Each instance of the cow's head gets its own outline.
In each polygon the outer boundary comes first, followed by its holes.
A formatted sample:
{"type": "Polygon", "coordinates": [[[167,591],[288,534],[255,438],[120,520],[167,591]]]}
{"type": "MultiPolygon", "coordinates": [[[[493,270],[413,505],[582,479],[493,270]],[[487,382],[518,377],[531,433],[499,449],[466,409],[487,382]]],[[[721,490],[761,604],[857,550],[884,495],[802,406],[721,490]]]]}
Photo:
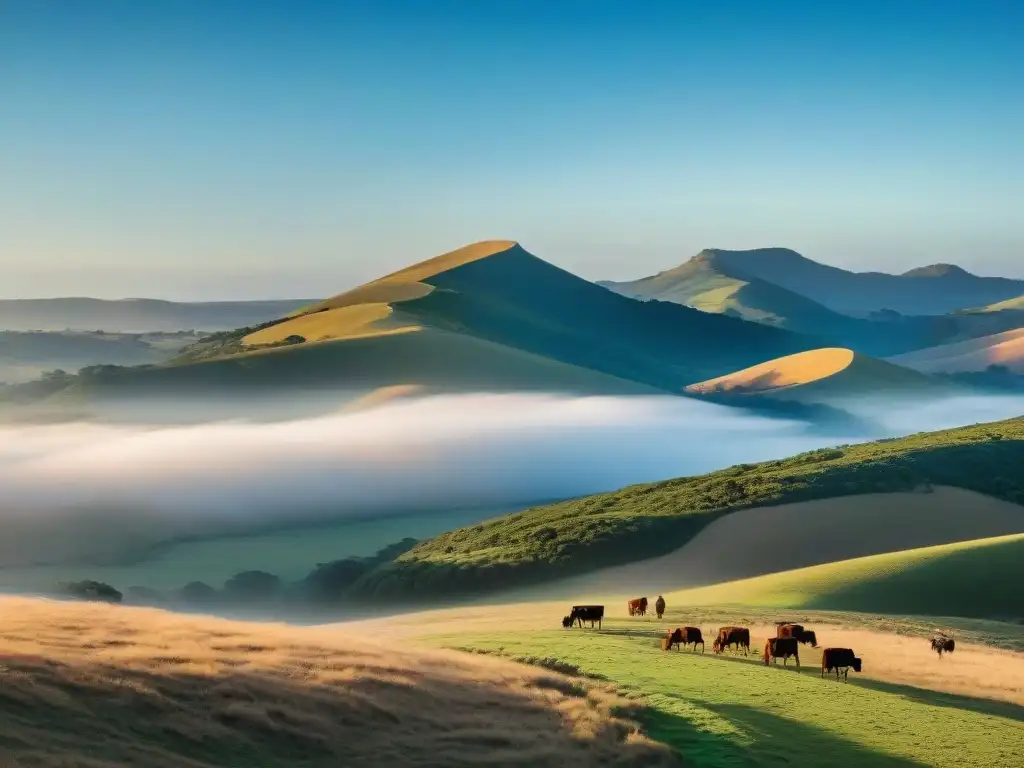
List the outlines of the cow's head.
{"type": "Polygon", "coordinates": [[[571,627],[575,619],[575,618],[572,614],[563,617],[562,624],[563,628],[567,628],[571,627]]]}
{"type": "Polygon", "coordinates": [[[862,661],[859,657],[855,657],[852,664],[854,671],[858,673],[862,672],[862,661]]]}
{"type": "Polygon", "coordinates": [[[816,633],[813,631],[805,631],[803,634],[803,638],[804,642],[809,643],[813,647],[817,647],[816,633]]]}

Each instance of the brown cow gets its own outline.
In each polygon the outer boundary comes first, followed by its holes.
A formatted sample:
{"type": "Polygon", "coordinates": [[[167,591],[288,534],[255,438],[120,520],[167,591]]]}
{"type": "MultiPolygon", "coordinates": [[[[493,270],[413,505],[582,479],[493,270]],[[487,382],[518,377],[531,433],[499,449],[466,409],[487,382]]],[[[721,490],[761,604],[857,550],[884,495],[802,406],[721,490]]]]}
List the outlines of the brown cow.
{"type": "Polygon", "coordinates": [[[931,648],[936,651],[941,659],[944,652],[949,653],[953,653],[955,649],[955,642],[953,638],[949,636],[940,634],[935,637],[931,640],[931,648]]]}
{"type": "Polygon", "coordinates": [[[777,623],[777,638],[787,638],[792,637],[802,644],[809,644],[813,647],[817,647],[816,634],[813,630],[806,630],[803,625],[791,623],[777,623]]]}
{"type": "Polygon", "coordinates": [[[842,670],[844,681],[848,678],[849,667],[852,667],[856,672],[860,673],[862,669],[862,662],[860,658],[856,657],[852,649],[842,648],[827,648],[823,650],[822,659],[822,671],[821,676],[824,677],[825,672],[834,670],[838,681],[841,669],[842,670]]]}
{"type": "Polygon", "coordinates": [[[799,652],[799,641],[794,637],[780,637],[776,638],[769,638],[765,644],[763,658],[765,664],[774,663],[780,657],[784,659],[784,667],[788,662],[790,656],[794,657],[798,668],[800,667],[799,652]]]}
{"type": "Polygon", "coordinates": [[[692,645],[695,652],[697,643],[702,646],[702,654],[704,651],[704,642],[701,630],[696,627],[682,627],[667,632],[666,636],[662,641],[662,646],[663,650],[669,650],[674,644],[679,651],[680,645],[692,645]]]}
{"type": "Polygon", "coordinates": [[[657,617],[659,620],[663,617],[665,610],[666,605],[665,601],[663,597],[659,595],[656,601],[655,606],[657,617]]]}
{"type": "Polygon", "coordinates": [[[627,605],[630,617],[635,615],[644,616],[648,605],[648,601],[646,597],[629,600],[627,605]]]}
{"type": "Polygon", "coordinates": [[[745,654],[749,654],[750,642],[750,634],[748,628],[738,627],[721,627],[713,644],[713,650],[717,653],[721,653],[728,647],[735,645],[738,650],[741,646],[745,650],[745,654]]]}

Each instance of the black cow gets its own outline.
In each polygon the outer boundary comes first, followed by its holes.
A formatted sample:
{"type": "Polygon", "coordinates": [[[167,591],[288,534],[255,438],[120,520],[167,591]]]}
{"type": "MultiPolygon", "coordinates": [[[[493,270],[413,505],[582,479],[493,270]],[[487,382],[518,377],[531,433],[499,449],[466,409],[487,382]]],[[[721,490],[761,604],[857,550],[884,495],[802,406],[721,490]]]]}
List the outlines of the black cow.
{"type": "Polygon", "coordinates": [[[799,641],[794,637],[779,637],[768,639],[765,644],[763,658],[766,665],[773,663],[780,657],[784,659],[784,667],[788,662],[789,657],[794,656],[798,669],[800,665],[799,654],[799,641]]]}
{"type": "Polygon", "coordinates": [[[860,658],[856,657],[852,649],[842,648],[825,648],[822,655],[822,678],[825,673],[835,670],[837,681],[842,670],[844,681],[848,678],[849,667],[860,673],[862,669],[862,662],[860,658]]]}
{"type": "Polygon", "coordinates": [[[713,644],[713,651],[720,654],[728,647],[735,645],[737,649],[744,648],[745,654],[749,654],[750,642],[750,633],[748,628],[738,627],[721,627],[713,644]]]}
{"type": "Polygon", "coordinates": [[[806,630],[802,625],[789,622],[777,622],[777,638],[787,638],[792,637],[802,644],[809,644],[813,647],[817,647],[816,634],[813,630],[806,630]]]}
{"type": "Polygon", "coordinates": [[[573,606],[569,615],[563,618],[563,627],[567,628],[572,627],[577,621],[582,629],[583,621],[589,621],[592,627],[597,623],[600,630],[604,612],[604,605],[588,605],[586,606],[573,606]]]}
{"type": "Polygon", "coordinates": [[[931,648],[936,651],[941,659],[943,652],[952,653],[955,649],[955,642],[953,638],[945,635],[938,635],[931,640],[931,648]]]}
{"type": "Polygon", "coordinates": [[[705,647],[701,630],[696,627],[682,627],[668,632],[666,637],[662,644],[663,650],[669,650],[674,644],[679,651],[680,645],[692,645],[695,652],[697,643],[701,645],[703,654],[705,647]]]}
{"type": "Polygon", "coordinates": [[[657,617],[660,621],[665,613],[666,604],[663,597],[659,595],[656,601],[655,606],[657,617]]]}

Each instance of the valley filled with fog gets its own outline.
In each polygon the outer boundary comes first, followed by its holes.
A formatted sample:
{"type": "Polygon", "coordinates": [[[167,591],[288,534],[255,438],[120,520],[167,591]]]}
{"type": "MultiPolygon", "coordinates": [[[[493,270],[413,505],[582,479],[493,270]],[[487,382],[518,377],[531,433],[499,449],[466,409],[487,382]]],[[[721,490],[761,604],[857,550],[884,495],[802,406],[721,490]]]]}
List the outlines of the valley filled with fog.
{"type": "Polygon", "coordinates": [[[786,456],[816,448],[1007,418],[1024,411],[1024,397],[970,396],[896,407],[882,400],[862,400],[846,408],[874,426],[870,434],[827,435],[800,421],[759,416],[745,411],[679,397],[571,397],[562,395],[480,394],[431,396],[394,401],[364,410],[267,424],[239,420],[175,427],[85,422],[0,428],[0,512],[5,531],[0,550],[0,588],[27,588],[52,582],[52,575],[85,578],[98,567],[129,568],[164,562],[160,582],[254,568],[300,573],[321,560],[365,554],[404,536],[424,537],[532,504],[786,456]]]}

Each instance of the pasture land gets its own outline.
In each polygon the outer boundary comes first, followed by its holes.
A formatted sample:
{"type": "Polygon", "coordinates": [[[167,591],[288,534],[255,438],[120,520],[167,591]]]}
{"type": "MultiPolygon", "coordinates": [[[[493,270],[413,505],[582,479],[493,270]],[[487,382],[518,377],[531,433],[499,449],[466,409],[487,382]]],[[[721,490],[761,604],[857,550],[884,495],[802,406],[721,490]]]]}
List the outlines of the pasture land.
{"type": "Polygon", "coordinates": [[[679,763],[670,750],[642,736],[634,720],[641,707],[600,685],[500,660],[427,649],[413,649],[280,625],[247,624],[176,615],[156,610],[3,598],[0,609],[0,764],[22,766],[146,765],[155,768],[370,766],[586,765],[669,766],[679,763]]]}
{"type": "MultiPolygon", "coordinates": [[[[817,766],[917,766],[1012,765],[1024,751],[1024,707],[1008,703],[949,694],[851,673],[849,684],[820,678],[817,652],[804,651],[802,671],[764,666],[754,648],[750,657],[660,650],[655,632],[640,633],[612,621],[606,631],[560,630],[435,638],[441,643],[517,659],[555,669],[571,670],[609,682],[628,695],[638,696],[650,709],[641,717],[651,736],[679,750],[691,766],[768,766],[796,761],[817,766]]],[[[828,634],[825,643],[850,644],[864,660],[865,670],[885,674],[887,659],[906,657],[909,651],[881,636],[872,643],[862,635],[828,634]]],[[[913,663],[944,670],[962,663],[960,659],[929,657],[925,642],[918,639],[913,663]]],[[[987,658],[986,681],[998,680],[1005,656],[987,658]]],[[[1014,658],[1018,685],[1023,676],[1024,662],[1014,658]]]]}
{"type": "Polygon", "coordinates": [[[1011,764],[1024,745],[1024,626],[964,619],[886,616],[816,611],[786,611],[735,606],[690,606],[667,594],[668,609],[663,621],[651,616],[627,619],[625,602],[607,603],[603,630],[555,628],[572,602],[602,602],[600,597],[587,595],[576,601],[477,606],[433,611],[337,625],[338,630],[374,638],[421,642],[508,657],[550,668],[602,679],[648,706],[642,719],[651,735],[679,749],[690,765],[776,765],[797,755],[814,757],[816,766],[939,766],[1011,764]],[[817,631],[820,646],[852,647],[864,661],[863,674],[851,673],[848,684],[820,678],[820,650],[801,646],[801,669],[764,666],[760,655],[765,638],[773,635],[775,619],[798,621],[817,631]],[[660,651],[659,639],[668,628],[686,625],[701,626],[707,644],[706,653],[660,651]],[[716,628],[727,624],[751,627],[751,656],[730,652],[718,657],[710,649],[716,628]],[[957,637],[957,652],[939,660],[927,640],[938,627],[957,637]]]}
{"type": "Polygon", "coordinates": [[[665,598],[688,605],[738,604],[793,609],[824,609],[881,613],[972,617],[1024,621],[1024,589],[1019,588],[1024,570],[1024,533],[870,556],[778,573],[675,593],[665,598]]]}
{"type": "MultiPolygon", "coordinates": [[[[447,533],[420,544],[394,562],[375,571],[358,586],[364,598],[403,600],[485,592],[538,583],[668,554],[686,544],[711,523],[727,514],[742,510],[838,497],[885,493],[926,492],[939,485],[960,488],[1019,505],[1024,502],[1024,419],[1018,419],[810,452],[781,460],[739,465],[705,475],[641,485],[531,509],[447,533]]],[[[863,540],[885,533],[876,529],[864,532],[863,540]]]]}

